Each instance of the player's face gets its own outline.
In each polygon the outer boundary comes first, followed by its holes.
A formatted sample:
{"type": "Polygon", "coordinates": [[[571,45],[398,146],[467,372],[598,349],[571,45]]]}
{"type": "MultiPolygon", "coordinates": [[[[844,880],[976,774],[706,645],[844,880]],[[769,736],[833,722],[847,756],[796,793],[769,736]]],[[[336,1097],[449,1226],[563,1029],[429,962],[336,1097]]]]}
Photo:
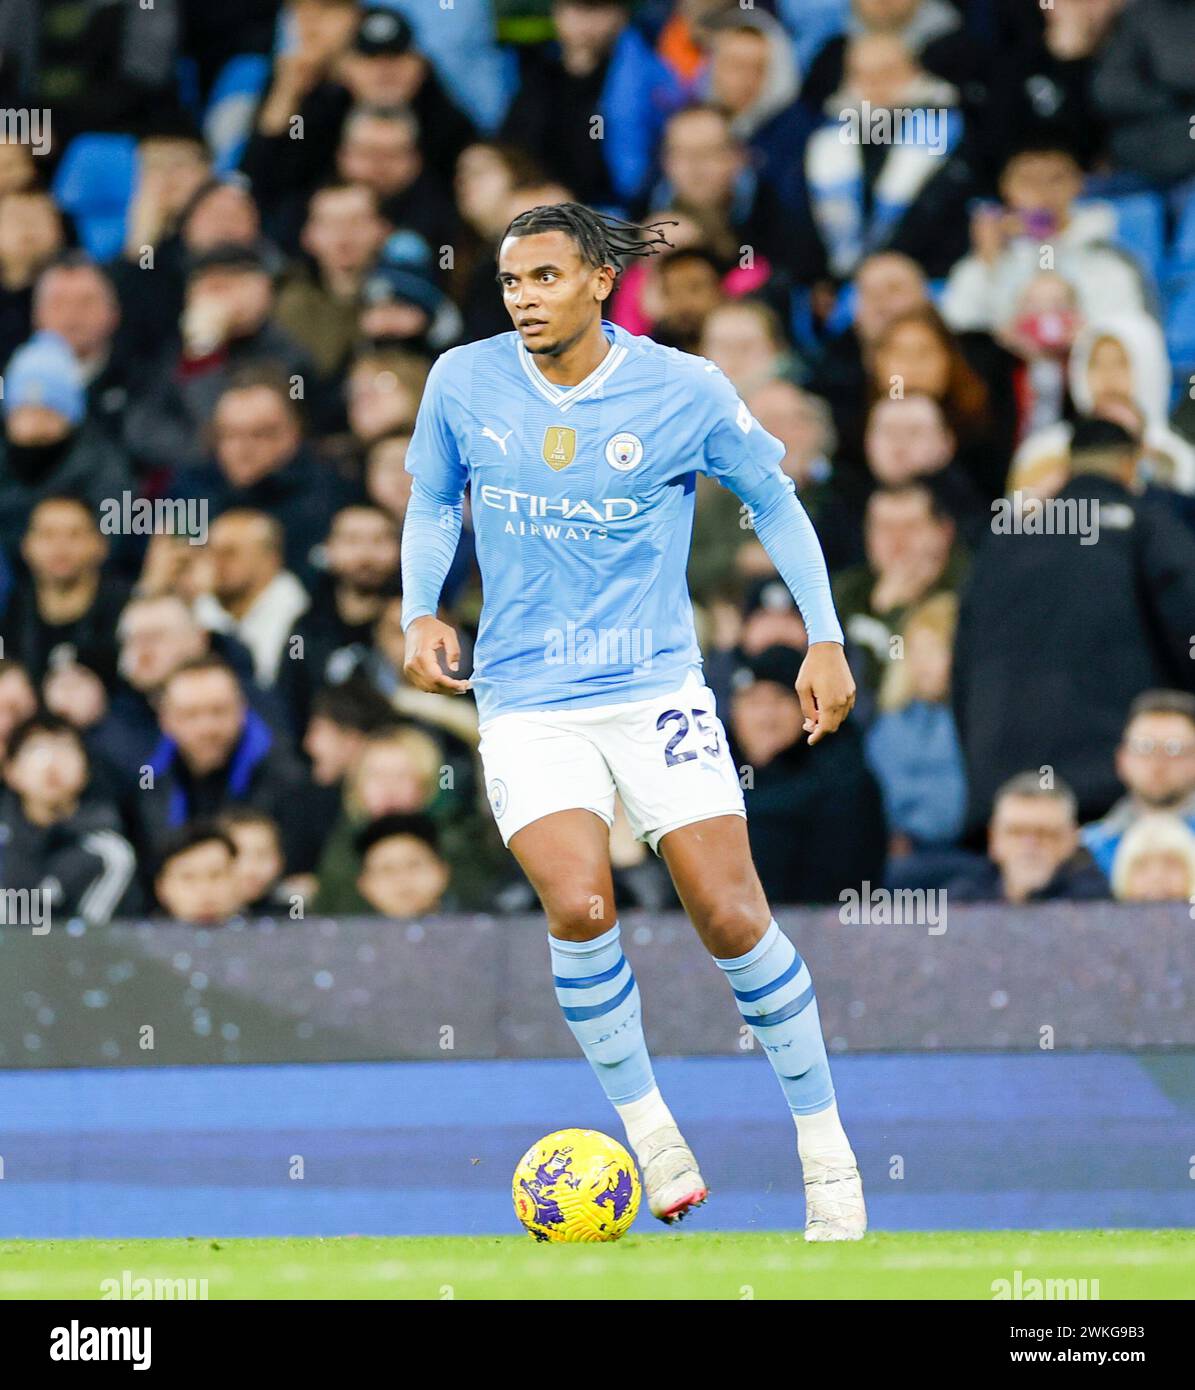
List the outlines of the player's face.
{"type": "Polygon", "coordinates": [[[556,356],[568,350],[600,320],[601,308],[613,285],[613,268],[586,266],[575,243],[565,232],[552,231],[505,239],[500,250],[498,278],[507,311],[528,352],[556,356]]]}

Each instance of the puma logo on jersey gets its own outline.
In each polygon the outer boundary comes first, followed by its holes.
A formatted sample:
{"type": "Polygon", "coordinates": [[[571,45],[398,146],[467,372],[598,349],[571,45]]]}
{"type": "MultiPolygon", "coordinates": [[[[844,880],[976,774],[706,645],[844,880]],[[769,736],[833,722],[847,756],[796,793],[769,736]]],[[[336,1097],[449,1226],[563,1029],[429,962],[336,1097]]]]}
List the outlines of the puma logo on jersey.
{"type": "Polygon", "coordinates": [[[507,454],[507,446],[506,442],[509,438],[513,430],[508,430],[505,435],[499,436],[491,427],[485,426],[482,431],[482,436],[493,440],[501,449],[504,456],[507,454]]]}

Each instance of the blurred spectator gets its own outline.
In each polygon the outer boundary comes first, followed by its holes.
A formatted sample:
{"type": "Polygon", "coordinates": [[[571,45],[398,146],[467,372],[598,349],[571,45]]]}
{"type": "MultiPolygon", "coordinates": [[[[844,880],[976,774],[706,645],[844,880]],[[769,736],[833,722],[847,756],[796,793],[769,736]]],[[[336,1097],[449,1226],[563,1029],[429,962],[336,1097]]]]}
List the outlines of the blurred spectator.
{"type": "Polygon", "coordinates": [[[1188,905],[1195,897],[1195,830],[1174,815],[1148,814],[1139,819],[1126,833],[1116,853],[1111,873],[1113,893],[1117,900],[1139,902],[1181,902],[1188,905]]]}
{"type": "Polygon", "coordinates": [[[243,176],[234,174],[206,180],[198,187],[173,220],[162,216],[159,240],[147,248],[143,243],[127,247],[125,255],[108,266],[121,303],[124,333],[131,353],[141,362],[155,362],[164,341],[175,339],[183,310],[189,272],[196,259],[219,246],[257,247],[261,234],[259,211],[243,176]]]}
{"type": "Polygon", "coordinates": [[[4,770],[7,792],[0,810],[0,875],[5,889],[48,891],[52,918],[82,917],[89,925],[102,925],[115,915],[135,913],[139,908],[134,849],[122,834],[117,810],[95,794],[88,757],[80,737],[71,725],[53,715],[41,714],[16,727],[8,741],[4,770]]]}
{"type": "Polygon", "coordinates": [[[432,257],[425,243],[413,233],[404,232],[393,235],[386,243],[376,265],[362,287],[361,308],[357,322],[358,335],[379,350],[387,348],[433,354],[451,345],[459,337],[462,320],[458,309],[437,282],[432,257]]]}
{"type": "Polygon", "coordinates": [[[267,814],[248,807],[239,807],[222,813],[217,824],[232,840],[235,850],[234,870],[238,886],[238,899],[248,915],[264,915],[290,909],[292,903],[283,881],[284,861],[279,828],[275,820],[267,814]]]}
{"type": "Polygon", "coordinates": [[[917,481],[925,482],[943,511],[953,519],[958,532],[970,545],[978,542],[990,526],[990,510],[978,489],[956,460],[956,439],[947,424],[940,403],[927,394],[913,393],[902,397],[876,399],[868,410],[864,441],[865,458],[870,476],[879,485],[890,488],[917,481]]]}
{"type": "Polygon", "coordinates": [[[421,917],[440,911],[449,882],[449,870],[438,849],[435,827],[428,817],[415,814],[390,814],[372,821],[358,833],[354,844],[362,862],[357,885],[368,908],[385,916],[401,920],[421,917]]]}
{"type": "Polygon", "coordinates": [[[1002,399],[986,382],[993,378],[975,369],[964,352],[961,340],[951,333],[934,307],[927,305],[891,317],[872,344],[869,362],[872,398],[922,392],[938,401],[956,441],[958,461],[984,495],[995,498],[1003,491],[1007,460],[1011,456],[1017,425],[1017,407],[1011,393],[1002,399]]]}
{"type": "Polygon", "coordinates": [[[312,779],[317,789],[339,788],[355,767],[369,735],[391,728],[397,722],[395,712],[386,700],[368,684],[353,679],[325,686],[315,692],[302,746],[310,762],[312,779]]]}
{"type": "Polygon", "coordinates": [[[959,604],[953,594],[938,594],[911,610],[901,629],[902,652],[888,664],[877,699],[878,715],[865,735],[865,752],[882,791],[889,830],[889,858],[894,859],[953,845],[961,834],[966,803],[965,771],[950,702],[951,657],[959,604]]]}
{"type": "Polygon", "coordinates": [[[174,230],[180,217],[211,176],[210,162],[202,136],[184,120],[151,131],[138,142],[136,185],[127,213],[124,249],[129,261],[140,261],[149,249],[158,247],[174,230]]]}
{"type": "Polygon", "coordinates": [[[436,794],[441,760],[439,748],[428,734],[408,726],[380,730],[370,735],[344,785],[344,811],[327,838],[317,872],[319,886],[314,909],[322,913],[346,913],[367,911],[358,886],[362,858],[356,844],[357,833],[370,822],[387,815],[426,812],[436,794]]]}
{"type": "Polygon", "coordinates": [[[309,825],[305,804],[309,783],[298,763],[259,716],[248,707],[234,672],[220,659],[209,656],[189,660],[164,681],[158,710],[162,736],[143,773],[135,811],[145,843],[161,845],[168,833],[193,820],[218,815],[233,805],[250,805],[271,814],[281,829],[289,869],[298,872],[310,868],[324,828],[309,825]]]}
{"type": "Polygon", "coordinates": [[[671,251],[662,257],[656,270],[655,281],[658,309],[652,329],[652,336],[661,343],[688,352],[701,351],[703,329],[709,317],[724,301],[721,270],[713,255],[696,246],[671,251]]]}
{"type": "MultiPolygon", "coordinates": [[[[1170,427],[1167,419],[1172,374],[1162,333],[1154,320],[1142,314],[1094,320],[1077,334],[1068,364],[1069,394],[1080,414],[1118,418],[1118,405],[1128,401],[1143,416],[1141,478],[1184,493],[1195,493],[1195,448],[1170,427]]],[[[1064,476],[1073,427],[1067,420],[1031,434],[1013,456],[1013,477],[1064,476]]]]}
{"type": "Polygon", "coordinates": [[[465,342],[510,331],[510,320],[500,297],[493,292],[497,248],[509,221],[507,202],[517,187],[542,181],[542,175],[533,158],[518,144],[485,140],[468,146],[457,161],[454,184],[456,206],[461,225],[455,240],[456,250],[451,276],[451,291],[463,315],[462,337],[465,342]]]}
{"type": "Polygon", "coordinates": [[[265,369],[248,369],[232,378],[218,399],[212,423],[214,459],[178,473],[171,490],[174,497],[207,499],[213,517],[235,508],[267,513],[282,529],[285,564],[302,582],[314,582],[313,550],[325,537],[328,519],[351,495],[352,489],[313,454],[304,441],[302,415],[284,377],[265,369]]]}
{"type": "Polygon", "coordinates": [[[995,338],[1018,360],[1012,380],[1018,401],[1017,442],[1030,433],[1056,425],[1070,407],[1067,385],[1067,362],[1083,322],[1075,289],[1065,278],[1052,271],[1041,271],[1029,280],[996,326],[995,338]]]}
{"type": "Polygon", "coordinates": [[[1092,84],[1096,68],[1125,0],[1055,0],[1039,9],[1040,23],[1027,23],[1014,45],[996,54],[989,89],[990,107],[986,145],[990,158],[997,161],[1000,150],[1021,145],[1036,134],[1050,130],[1061,147],[1073,150],[1084,165],[1089,167],[1105,150],[1108,128],[1092,99],[1092,84]]]}
{"type": "Polygon", "coordinates": [[[698,89],[703,98],[730,113],[734,137],[745,142],[762,177],[775,188],[785,206],[795,211],[800,199],[800,154],[815,122],[810,105],[797,99],[800,85],[793,43],[783,26],[768,14],[739,8],[716,18],[710,26],[709,62],[698,89]]]}
{"type": "Polygon", "coordinates": [[[298,271],[279,291],[275,322],[305,350],[324,377],[340,372],[357,338],[360,295],[368,273],[390,229],[379,213],[377,193],[363,184],[332,182],[312,194],[300,242],[311,261],[311,268],[298,271]]]}
{"type": "Polygon", "coordinates": [[[673,115],[666,124],[661,151],[663,179],[651,192],[650,205],[672,209],[695,222],[702,242],[725,267],[750,265],[773,269],[787,265],[793,235],[778,195],[754,170],[743,142],[734,135],[729,116],[715,105],[693,105],[673,115]]]}
{"type": "Polygon", "coordinates": [[[324,550],[324,571],[313,589],[310,607],[291,629],[300,642],[281,674],[280,687],[295,731],[306,729],[315,690],[339,677],[333,672],[340,651],[356,644],[371,646],[374,627],[388,598],[399,588],[399,533],[393,519],[381,509],[367,505],[356,505],[340,510],[332,520],[324,550]]]}
{"type": "Polygon", "coordinates": [[[1190,138],[1190,120],[1195,91],[1195,73],[1188,58],[1195,49],[1195,11],[1183,0],[1136,0],[1125,8],[1098,60],[1092,88],[1096,109],[1110,125],[1110,150],[1117,166],[1165,185],[1195,174],[1195,147],[1190,138]]]}
{"type": "Polygon", "coordinates": [[[503,136],[524,147],[551,176],[567,185],[579,201],[599,206],[627,208],[644,193],[654,169],[654,156],[664,117],[680,100],[679,85],[630,20],[631,0],[552,0],[556,42],[521,50],[518,90],[504,123],[503,136]],[[594,137],[595,121],[600,121],[600,138],[594,137]]]}
{"type": "Polygon", "coordinates": [[[996,525],[976,556],[962,600],[954,672],[954,703],[968,771],[970,827],[985,821],[995,789],[1018,768],[1048,766],[1073,785],[1083,819],[1104,815],[1120,791],[1113,760],[1126,712],[1135,696],[1155,687],[1195,691],[1195,667],[1190,658],[1190,619],[1195,610],[1195,538],[1161,501],[1132,492],[1139,448],[1124,429],[1109,421],[1084,419],[1076,423],[1070,458],[1071,478],[1057,496],[1050,526],[996,525]]]}
{"type": "Polygon", "coordinates": [[[775,377],[801,375],[801,365],[792,352],[778,317],[768,305],[759,300],[740,299],[730,301],[716,308],[706,317],[700,343],[701,354],[717,364],[742,396],[775,377]]]}
{"type": "Polygon", "coordinates": [[[33,328],[59,335],[73,352],[86,390],[88,416],[102,426],[114,442],[127,450],[134,441],[127,439],[125,421],[130,401],[142,387],[143,372],[129,358],[118,333],[121,320],[120,303],[107,272],[81,252],[62,255],[42,272],[36,283],[33,300],[33,328]]]}
{"type": "Polygon", "coordinates": [[[412,432],[428,369],[428,362],[415,354],[392,349],[367,349],[358,353],[347,377],[348,421],[354,441],[359,448],[364,449],[396,431],[412,432]]]}
{"type": "Polygon", "coordinates": [[[1148,815],[1162,812],[1179,818],[1195,831],[1195,696],[1182,691],[1156,690],[1139,695],[1130,706],[1122,740],[1115,751],[1116,773],[1127,794],[1118,800],[1106,816],[1083,827],[1081,840],[1101,870],[1111,879],[1114,856],[1127,831],[1148,815]]]}
{"type": "Polygon", "coordinates": [[[40,683],[51,670],[80,663],[111,687],[116,675],[112,638],[121,609],[128,595],[128,586],[102,573],[108,546],[88,505],[74,497],[50,497],[33,507],[20,549],[28,574],[18,583],[0,625],[5,651],[21,660],[35,682],[40,683]]]}
{"type": "Polygon", "coordinates": [[[190,603],[177,592],[138,592],[126,605],[115,628],[120,681],[111,695],[107,710],[88,741],[93,753],[98,755],[119,781],[136,783],[160,736],[156,706],[165,680],[187,662],[214,653],[235,665],[242,684],[253,680],[249,654],[229,639],[211,635],[196,621],[190,603]]]}
{"type": "Polygon", "coordinates": [[[1083,186],[1083,173],[1073,153],[1047,140],[1018,149],[1005,162],[999,180],[1000,203],[982,205],[973,215],[971,229],[972,253],[953,264],[942,300],[943,317],[955,330],[992,330],[1031,278],[1042,268],[1042,245],[1051,247],[1051,267],[1074,286],[1080,308],[1086,317],[1145,312],[1145,291],[1140,269],[1128,256],[1108,244],[1116,235],[1116,211],[1108,202],[1077,202],[1083,186]]]}
{"type": "Polygon", "coordinates": [[[864,521],[865,562],[843,571],[834,579],[834,597],[847,641],[857,649],[859,660],[853,665],[858,684],[875,691],[893,652],[893,639],[911,608],[935,593],[956,591],[964,571],[964,556],[955,545],[956,526],[923,481],[876,488],[868,501],[864,521]]]}
{"type": "Polygon", "coordinates": [[[850,40],[857,35],[881,35],[898,37],[908,52],[929,73],[962,88],[978,79],[985,70],[985,56],[974,39],[967,33],[957,8],[940,0],[851,0],[845,32],[828,40],[817,53],[802,84],[802,99],[819,111],[844,82],[850,40]]]}
{"type": "Polygon", "coordinates": [[[753,858],[769,900],[776,903],[836,902],[841,892],[865,881],[882,882],[886,838],[880,793],[865,762],[857,727],[848,721],[833,738],[812,751],[804,738],[802,709],[794,689],[803,653],[787,647],[770,647],[746,663],[736,680],[730,707],[730,729],[733,752],[744,791],[753,858]]]}
{"type": "Polygon", "coordinates": [[[222,926],[243,907],[241,884],[236,871],[236,847],[228,833],[211,820],[198,820],[182,826],[165,838],[157,854],[153,877],[154,897],[165,915],[178,922],[207,927],[222,926]]]}
{"type": "Polygon", "coordinates": [[[277,258],[268,246],[222,245],[199,255],[191,265],[187,284],[186,301],[180,324],[181,351],[134,414],[135,427],[143,433],[143,451],[153,463],[168,467],[197,462],[203,453],[198,442],[220,399],[241,371],[273,372],[286,381],[288,393],[306,402],[309,413],[318,416],[324,400],[319,391],[319,376],[309,356],[273,322],[277,258]]]}
{"type": "Polygon", "coordinates": [[[5,369],[3,398],[4,430],[0,448],[0,547],[13,554],[32,508],[49,497],[77,496],[96,513],[107,499],[117,500],[132,486],[128,459],[108,438],[101,427],[87,420],[84,387],[79,369],[67,343],[56,334],[40,332],[19,349],[5,369]]]}
{"type": "Polygon", "coordinates": [[[273,686],[284,658],[295,659],[290,649],[299,619],[311,604],[308,594],[295,575],[283,567],[284,534],[280,522],[262,512],[236,507],[223,513],[211,526],[208,547],[211,560],[212,588],[195,602],[195,615],[207,629],[235,636],[252,654],[256,682],[263,686],[273,686]]]}
{"type": "Polygon", "coordinates": [[[414,227],[437,249],[446,239],[449,205],[440,180],[475,136],[472,123],[455,102],[416,43],[409,22],[392,8],[376,5],[362,10],[344,0],[329,0],[316,4],[292,5],[297,20],[295,46],[276,58],[272,80],[241,162],[267,215],[268,230],[288,249],[294,249],[307,200],[336,167],[341,178],[373,187],[383,203],[383,214],[393,225],[414,227]]]}
{"type": "Polygon", "coordinates": [[[873,32],[848,38],[843,85],[826,99],[823,110],[829,119],[809,138],[804,164],[806,202],[795,274],[800,283],[849,279],[865,256],[883,250],[898,250],[912,257],[931,276],[945,275],[965,246],[959,231],[962,209],[975,180],[957,152],[962,126],[956,87],[924,71],[896,32],[873,32]],[[871,131],[876,119],[893,122],[893,131],[878,140],[871,131]]]}
{"type": "Polygon", "coordinates": [[[33,288],[39,274],[64,249],[65,239],[62,216],[49,193],[35,186],[0,193],[0,363],[6,363],[31,332],[33,288]]]}
{"type": "Polygon", "coordinates": [[[1107,882],[1078,842],[1077,801],[1069,786],[1056,777],[1046,783],[1038,772],[1025,772],[1011,778],[996,790],[988,831],[987,864],[947,884],[947,895],[961,901],[1002,901],[1015,904],[1051,900],[1087,900],[1109,897],[1107,882]]]}
{"type": "Polygon", "coordinates": [[[6,755],[8,742],[14,729],[34,715],[37,710],[37,691],[24,666],[12,657],[0,658],[0,762],[6,755]]]}

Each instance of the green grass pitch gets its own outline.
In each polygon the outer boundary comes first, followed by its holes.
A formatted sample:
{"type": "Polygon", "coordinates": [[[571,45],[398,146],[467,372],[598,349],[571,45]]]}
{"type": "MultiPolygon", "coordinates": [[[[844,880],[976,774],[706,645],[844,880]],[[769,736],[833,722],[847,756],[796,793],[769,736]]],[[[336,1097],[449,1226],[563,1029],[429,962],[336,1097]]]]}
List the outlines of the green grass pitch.
{"type": "Polygon", "coordinates": [[[1195,1288],[1195,1230],[1138,1231],[877,1233],[854,1245],[807,1245],[796,1232],[632,1235],[615,1244],[595,1246],[540,1245],[525,1237],[328,1238],[0,1241],[0,1299],[99,1299],[107,1280],[206,1280],[209,1299],[594,1299],[993,1299],[994,1280],[1068,1280],[1088,1280],[1087,1294],[1106,1299],[1187,1299],[1195,1288]]]}

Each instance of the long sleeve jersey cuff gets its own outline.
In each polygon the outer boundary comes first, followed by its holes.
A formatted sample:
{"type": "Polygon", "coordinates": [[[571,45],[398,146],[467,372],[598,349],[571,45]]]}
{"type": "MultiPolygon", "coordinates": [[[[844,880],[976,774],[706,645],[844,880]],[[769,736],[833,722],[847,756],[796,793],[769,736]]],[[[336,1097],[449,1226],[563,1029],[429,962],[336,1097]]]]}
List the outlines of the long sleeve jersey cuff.
{"type": "Polygon", "coordinates": [[[403,527],[401,547],[402,593],[402,626],[404,631],[418,618],[435,614],[438,610],[441,591],[456,553],[462,526],[462,501],[446,502],[427,494],[416,480],[407,509],[403,527]]]}
{"type": "Polygon", "coordinates": [[[844,636],[835,611],[827,568],[816,532],[789,479],[785,479],[761,505],[756,506],[750,498],[744,498],[750,508],[755,532],[793,596],[802,616],[810,643],[831,642],[843,644],[844,636]]]}

